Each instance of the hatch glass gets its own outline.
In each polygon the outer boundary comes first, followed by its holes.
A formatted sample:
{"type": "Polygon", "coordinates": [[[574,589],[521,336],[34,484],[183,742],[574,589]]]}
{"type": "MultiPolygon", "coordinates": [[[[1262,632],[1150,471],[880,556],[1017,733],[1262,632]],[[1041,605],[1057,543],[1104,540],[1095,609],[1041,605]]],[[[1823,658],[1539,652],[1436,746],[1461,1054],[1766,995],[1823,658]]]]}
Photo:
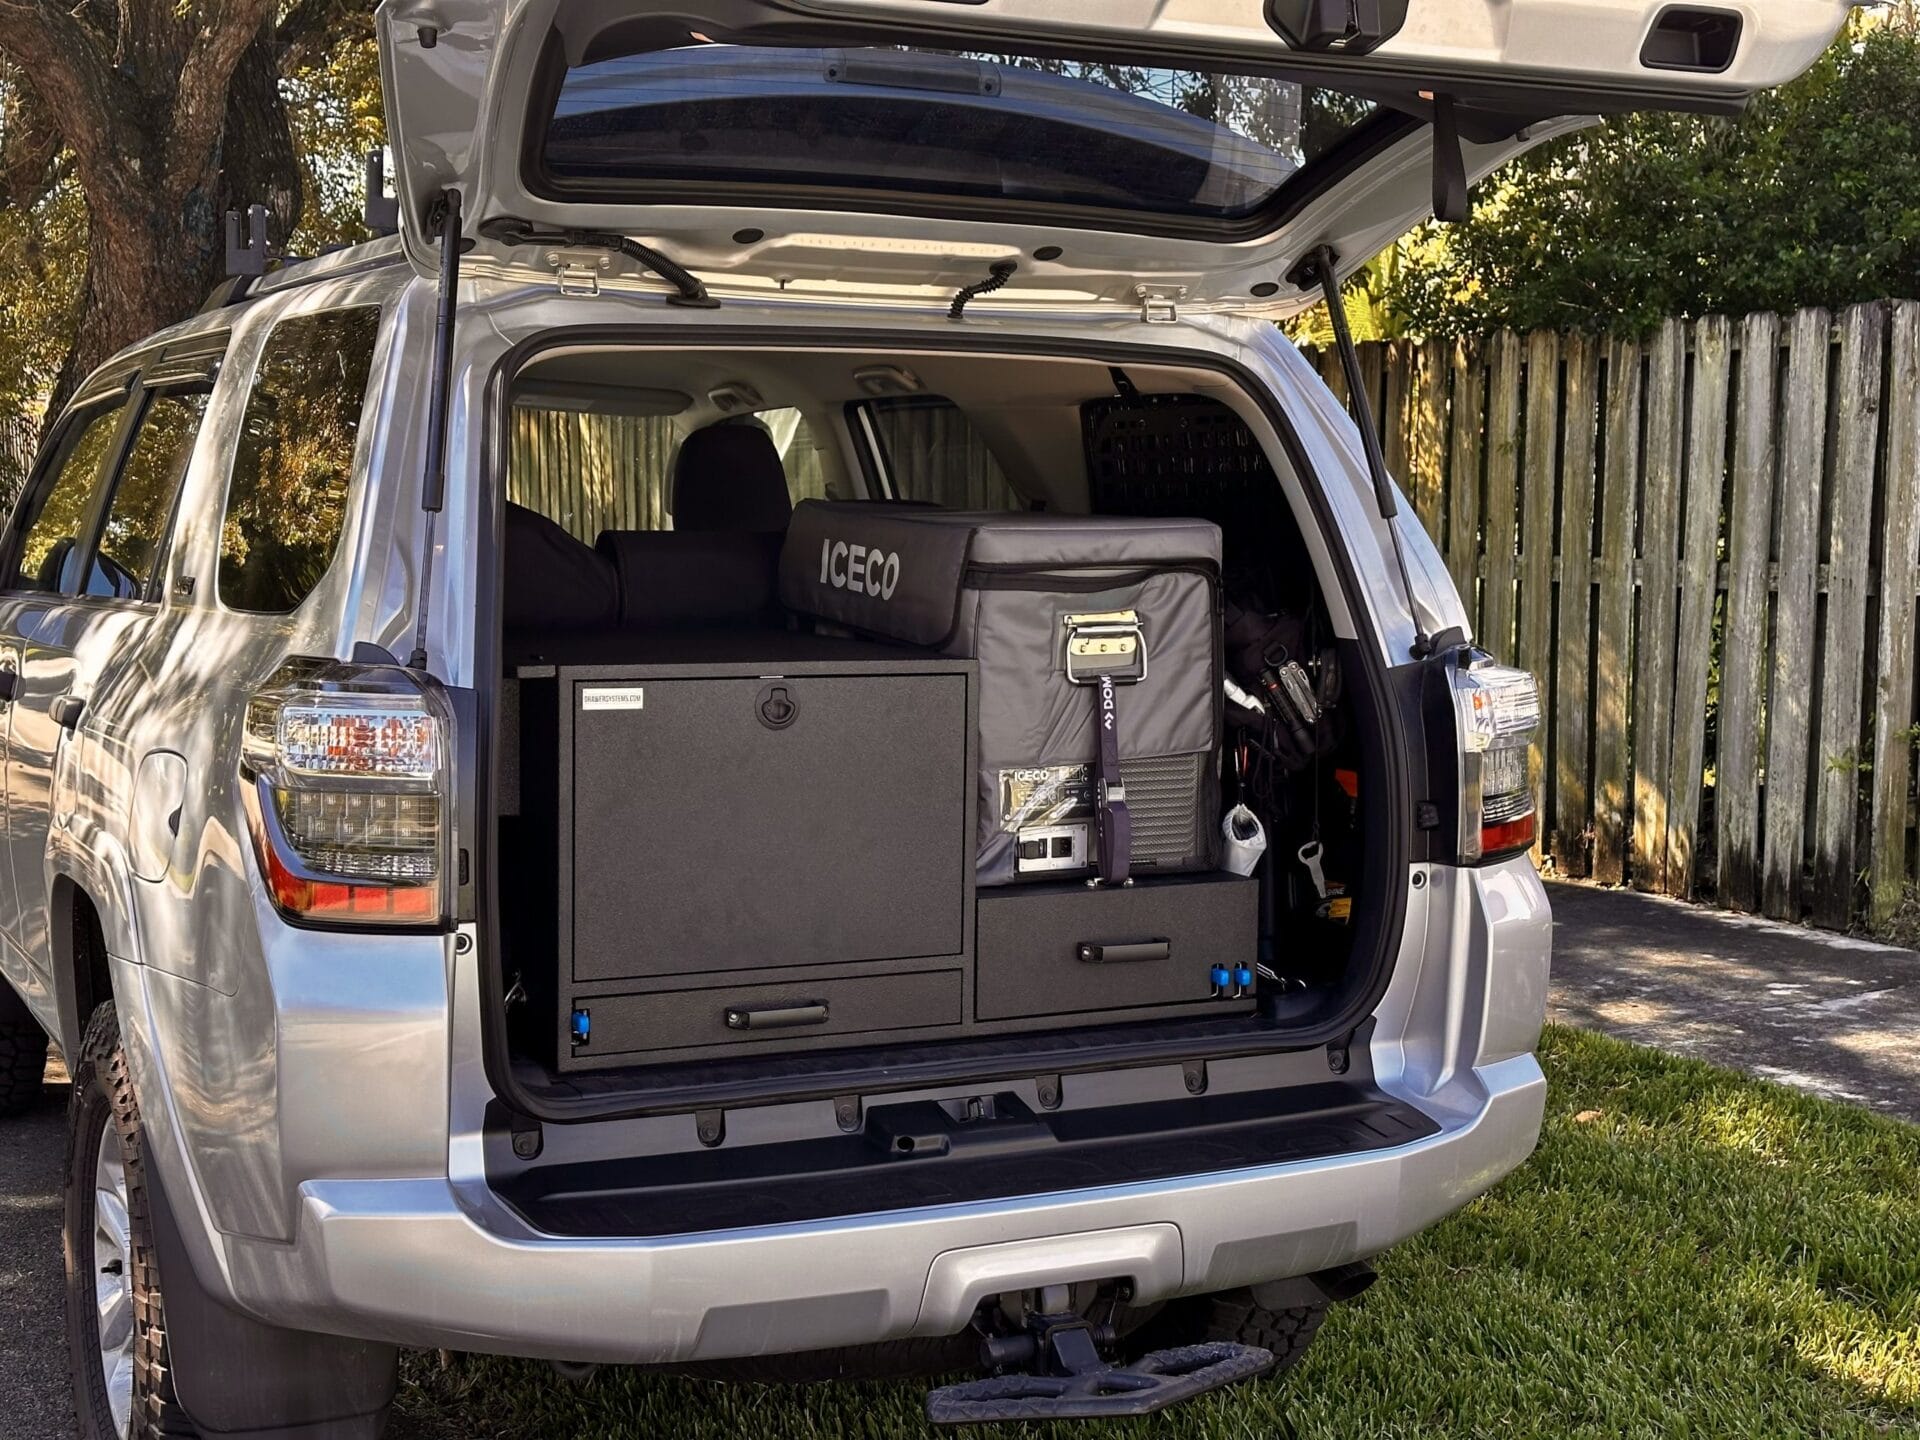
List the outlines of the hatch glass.
{"type": "Polygon", "coordinates": [[[1375,117],[1370,101],[1317,86],[1226,70],[1178,69],[999,53],[900,47],[789,47],[761,44],[698,44],[600,59],[568,69],[533,128],[539,137],[537,186],[557,196],[621,195],[640,187],[690,201],[708,192],[809,195],[836,209],[874,203],[875,194],[988,204],[996,211],[1025,204],[1232,221],[1267,211],[1299,175],[1375,117]]]}

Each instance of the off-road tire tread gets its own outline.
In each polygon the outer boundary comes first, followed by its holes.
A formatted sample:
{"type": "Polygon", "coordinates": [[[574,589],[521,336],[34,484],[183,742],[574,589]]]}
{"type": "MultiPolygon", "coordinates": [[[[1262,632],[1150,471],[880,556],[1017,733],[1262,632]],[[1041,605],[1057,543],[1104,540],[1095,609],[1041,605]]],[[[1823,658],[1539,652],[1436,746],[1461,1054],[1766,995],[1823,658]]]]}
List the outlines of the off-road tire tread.
{"type": "Polygon", "coordinates": [[[1268,1309],[1257,1304],[1248,1290],[1238,1290],[1206,1297],[1211,1303],[1205,1317],[1205,1339],[1229,1340],[1265,1348],[1275,1355],[1278,1362],[1274,1374],[1282,1373],[1300,1360],[1328,1314],[1326,1305],[1312,1305],[1281,1310],[1268,1309]]]}
{"type": "Polygon", "coordinates": [[[22,1020],[0,1019],[0,1118],[6,1118],[23,1112],[41,1100],[48,1047],[47,1036],[36,1021],[27,1018],[22,1020]]]}
{"type": "MultiPolygon", "coordinates": [[[[125,1158],[130,1259],[135,1277],[134,1399],[133,1440],[199,1440],[199,1433],[175,1395],[168,1359],[165,1316],[144,1167],[144,1134],[112,1004],[99,1006],[86,1029],[75,1074],[72,1123],[69,1127],[69,1147],[91,1143],[83,1123],[84,1089],[94,1077],[109,1099],[125,1158]]],[[[73,1155],[70,1147],[69,1174],[73,1173],[73,1155]]]]}
{"type": "Polygon", "coordinates": [[[1249,1289],[1180,1298],[1169,1303],[1128,1338],[1128,1348],[1136,1353],[1210,1341],[1231,1341],[1260,1347],[1272,1352],[1277,1362],[1269,1376],[1281,1375],[1299,1362],[1327,1315],[1328,1305],[1319,1304],[1275,1310],[1259,1305],[1249,1289]]]}

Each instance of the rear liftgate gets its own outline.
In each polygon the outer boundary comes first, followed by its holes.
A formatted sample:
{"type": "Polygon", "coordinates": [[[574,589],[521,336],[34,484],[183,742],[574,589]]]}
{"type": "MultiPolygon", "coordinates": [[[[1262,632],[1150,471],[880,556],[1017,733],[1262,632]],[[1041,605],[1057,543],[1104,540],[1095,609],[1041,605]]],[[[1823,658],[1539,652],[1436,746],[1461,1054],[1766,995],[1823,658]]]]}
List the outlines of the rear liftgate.
{"type": "Polygon", "coordinates": [[[1210,1342],[1155,1351],[1123,1365],[1102,1358],[1117,1343],[1113,1331],[1071,1310],[1071,1288],[1053,1285],[1037,1292],[1038,1306],[1018,1332],[984,1337],[981,1358],[996,1374],[935,1389],[926,1397],[926,1414],[933,1424],[951,1426],[1004,1421],[1121,1418],[1151,1414],[1206,1393],[1266,1374],[1276,1363],[1276,1357],[1264,1348],[1233,1342],[1210,1342]]]}

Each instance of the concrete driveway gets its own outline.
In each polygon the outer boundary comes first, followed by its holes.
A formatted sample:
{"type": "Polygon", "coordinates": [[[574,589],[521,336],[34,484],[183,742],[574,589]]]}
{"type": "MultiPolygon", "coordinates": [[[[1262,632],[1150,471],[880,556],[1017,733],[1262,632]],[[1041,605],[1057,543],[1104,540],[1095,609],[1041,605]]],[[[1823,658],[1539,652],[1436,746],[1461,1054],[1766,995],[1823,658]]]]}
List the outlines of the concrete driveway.
{"type": "Polygon", "coordinates": [[[65,1075],[55,1067],[41,1104],[22,1116],[0,1123],[0,1432],[20,1440],[51,1440],[72,1435],[72,1424],[66,1356],[61,1221],[61,1178],[65,1160],[65,1075]]]}
{"type": "MultiPolygon", "coordinates": [[[[1551,888],[1556,921],[1552,1018],[1736,1069],[1920,1121],[1920,955],[1891,947],[1721,913],[1627,892],[1556,883],[1551,888]]],[[[0,1126],[0,1431],[13,1440],[63,1440],[71,1435],[62,1290],[60,1187],[65,1148],[64,1093],[56,1070],[42,1106],[0,1126]]]]}
{"type": "Polygon", "coordinates": [[[1913,1120],[1920,1121],[1920,953],[1855,938],[1692,906],[1661,897],[1575,884],[1550,885],[1555,922],[1551,1018],[1913,1120]]]}

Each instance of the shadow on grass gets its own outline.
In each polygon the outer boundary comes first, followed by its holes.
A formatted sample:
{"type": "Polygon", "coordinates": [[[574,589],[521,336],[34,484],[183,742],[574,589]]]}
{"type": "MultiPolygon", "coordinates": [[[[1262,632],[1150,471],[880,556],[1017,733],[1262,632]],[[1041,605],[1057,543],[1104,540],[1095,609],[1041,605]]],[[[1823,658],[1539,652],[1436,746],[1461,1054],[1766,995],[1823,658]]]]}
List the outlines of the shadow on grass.
{"type": "MultiPolygon", "coordinates": [[[[1338,1309],[1293,1377],[1209,1398],[1152,1422],[976,1431],[1031,1440],[1116,1434],[1179,1437],[1353,1437],[1888,1436],[1920,1433],[1920,1128],[1580,1032],[1552,1030],[1542,1049],[1552,1088],[1542,1147],[1527,1167],[1457,1216],[1380,1260],[1381,1282],[1357,1305],[1338,1309]]],[[[885,1437],[925,1434],[920,1385],[728,1386],[604,1370],[587,1387],[566,1386],[541,1365],[462,1356],[449,1368],[411,1356],[394,1433],[403,1437],[885,1437]]]]}

